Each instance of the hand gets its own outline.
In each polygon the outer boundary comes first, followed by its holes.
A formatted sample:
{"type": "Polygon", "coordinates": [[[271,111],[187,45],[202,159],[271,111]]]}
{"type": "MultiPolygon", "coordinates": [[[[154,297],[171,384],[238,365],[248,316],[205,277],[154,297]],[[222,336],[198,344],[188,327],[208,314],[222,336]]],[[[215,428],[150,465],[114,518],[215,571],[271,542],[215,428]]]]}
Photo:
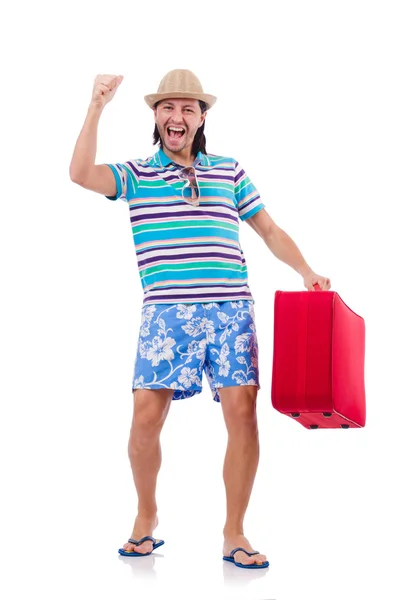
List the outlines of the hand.
{"type": "Polygon", "coordinates": [[[321,289],[326,291],[330,289],[331,285],[330,279],[319,275],[312,271],[304,276],[304,286],[310,291],[314,291],[314,284],[318,283],[321,289]]]}
{"type": "Polygon", "coordinates": [[[123,79],[122,75],[117,76],[115,75],[108,75],[104,74],[102,75],[98,75],[95,79],[92,96],[91,104],[101,108],[103,108],[106,104],[112,100],[117,90],[123,79]]]}

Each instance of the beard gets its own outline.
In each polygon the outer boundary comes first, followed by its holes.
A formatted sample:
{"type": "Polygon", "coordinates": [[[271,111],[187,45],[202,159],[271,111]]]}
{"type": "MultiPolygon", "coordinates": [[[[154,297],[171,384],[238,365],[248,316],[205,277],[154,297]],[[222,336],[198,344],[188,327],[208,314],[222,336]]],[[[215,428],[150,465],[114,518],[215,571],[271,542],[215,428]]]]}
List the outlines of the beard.
{"type": "Polygon", "coordinates": [[[186,138],[180,147],[171,147],[168,145],[166,140],[165,137],[161,137],[163,146],[164,147],[171,152],[176,153],[182,152],[189,144],[189,140],[186,138]]]}
{"type": "Polygon", "coordinates": [[[192,133],[189,129],[185,128],[187,133],[184,136],[186,139],[182,141],[181,146],[172,146],[171,148],[167,140],[168,136],[166,129],[167,126],[159,127],[156,122],[153,137],[153,143],[156,144],[160,141],[161,143],[161,147],[166,149],[170,152],[180,153],[190,144],[192,144],[192,147],[200,143],[196,139],[198,136],[203,137],[204,127],[204,123],[192,133]],[[187,135],[190,131],[189,139],[187,139],[187,135]]]}

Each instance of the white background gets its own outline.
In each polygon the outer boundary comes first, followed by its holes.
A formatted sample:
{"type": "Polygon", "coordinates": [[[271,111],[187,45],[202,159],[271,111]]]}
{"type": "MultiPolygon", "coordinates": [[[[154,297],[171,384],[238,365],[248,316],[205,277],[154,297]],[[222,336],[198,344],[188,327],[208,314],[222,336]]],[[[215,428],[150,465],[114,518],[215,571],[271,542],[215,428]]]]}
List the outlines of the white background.
{"type": "Polygon", "coordinates": [[[1,350],[1,593],[8,600],[30,597],[45,599],[160,597],[263,600],[364,599],[395,597],[395,490],[396,356],[395,268],[397,253],[394,215],[396,204],[396,4],[384,1],[245,2],[21,2],[2,17],[1,176],[1,350]],[[241,241],[248,263],[250,283],[255,299],[260,350],[261,388],[257,402],[262,455],[244,529],[254,547],[268,555],[270,571],[245,571],[222,561],[222,531],[225,509],[222,467],[227,438],[220,406],[212,401],[206,380],[202,395],[173,404],[162,435],[163,461],[158,484],[159,526],[155,533],[167,543],[149,558],[120,558],[117,551],[131,534],[137,504],[126,450],[132,413],[131,383],[142,297],[126,203],[110,201],[69,181],[69,163],[90,102],[94,79],[98,73],[124,74],[124,81],[100,120],[96,163],[117,162],[152,155],[153,117],[142,96],[156,91],[162,75],[173,68],[190,68],[218,101],[206,119],[207,151],[237,158],[259,190],[270,216],[292,237],[315,272],[331,278],[332,288],[366,323],[367,426],[360,430],[308,430],[273,410],[270,397],[275,290],[304,290],[301,276],[273,256],[262,240],[241,223],[241,241]]]}

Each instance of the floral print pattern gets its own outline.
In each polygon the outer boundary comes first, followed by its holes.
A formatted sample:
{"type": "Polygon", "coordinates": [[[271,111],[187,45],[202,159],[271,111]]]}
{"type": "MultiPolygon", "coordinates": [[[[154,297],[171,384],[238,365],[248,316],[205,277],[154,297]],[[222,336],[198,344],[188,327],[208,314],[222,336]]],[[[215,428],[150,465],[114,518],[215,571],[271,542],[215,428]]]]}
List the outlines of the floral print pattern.
{"type": "Polygon", "coordinates": [[[215,401],[220,402],[218,388],[240,385],[259,385],[258,360],[258,346],[255,325],[254,304],[253,300],[242,300],[234,302],[228,302],[199,304],[147,305],[142,308],[138,345],[133,380],[133,389],[155,389],[168,388],[174,390],[173,399],[189,398],[202,391],[202,372],[205,372],[215,401]]]}

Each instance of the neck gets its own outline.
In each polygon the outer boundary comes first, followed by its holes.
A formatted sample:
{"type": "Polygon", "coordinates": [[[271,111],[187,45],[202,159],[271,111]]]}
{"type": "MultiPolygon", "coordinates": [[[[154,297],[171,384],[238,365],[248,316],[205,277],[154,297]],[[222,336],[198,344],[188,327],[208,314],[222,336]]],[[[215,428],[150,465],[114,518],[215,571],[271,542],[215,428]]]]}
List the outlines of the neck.
{"type": "Polygon", "coordinates": [[[195,157],[192,153],[192,146],[183,149],[182,151],[175,153],[171,151],[167,148],[163,147],[163,150],[171,160],[181,165],[186,166],[191,166],[194,161],[195,157]]]}

